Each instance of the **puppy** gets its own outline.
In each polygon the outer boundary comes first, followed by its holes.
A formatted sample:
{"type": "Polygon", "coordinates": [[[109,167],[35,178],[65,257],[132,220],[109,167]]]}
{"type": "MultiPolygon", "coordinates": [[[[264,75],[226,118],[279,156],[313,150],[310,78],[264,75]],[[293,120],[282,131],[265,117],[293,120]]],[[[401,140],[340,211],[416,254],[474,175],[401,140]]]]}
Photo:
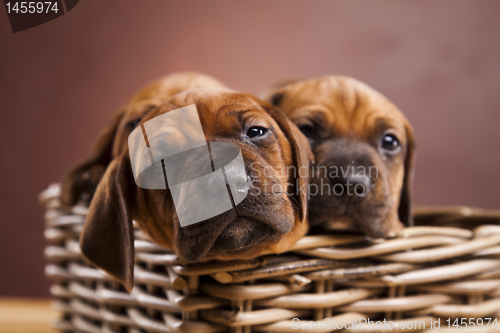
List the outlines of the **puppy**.
{"type": "Polygon", "coordinates": [[[411,195],[415,149],[415,141],[412,127],[397,107],[380,94],[365,84],[349,77],[333,76],[327,76],[318,78],[290,83],[276,89],[266,98],[273,104],[278,107],[295,123],[308,139],[315,157],[316,165],[311,168],[311,181],[309,211],[309,224],[314,225],[321,225],[330,229],[361,230],[367,235],[373,238],[391,237],[400,233],[405,224],[412,225],[411,206],[411,195]]]}
{"type": "MultiPolygon", "coordinates": [[[[181,227],[170,189],[163,190],[147,189],[137,186],[134,178],[128,146],[122,136],[115,134],[113,141],[106,144],[117,148],[94,194],[80,239],[81,250],[86,258],[119,280],[128,290],[132,289],[134,256],[132,219],[137,221],[141,229],[156,243],[166,248],[174,250],[181,262],[188,263],[212,260],[248,259],[257,256],[265,249],[277,253],[284,252],[306,233],[308,227],[307,218],[307,197],[308,179],[293,171],[307,166],[312,157],[308,141],[302,133],[275,107],[248,94],[236,92],[223,88],[189,89],[175,95],[159,106],[145,114],[136,126],[144,126],[149,120],[180,108],[195,104],[207,143],[231,143],[239,147],[244,161],[246,177],[238,179],[240,186],[247,186],[248,194],[240,203],[224,213],[195,224],[181,227]]],[[[180,201],[196,209],[197,204],[210,199],[207,189],[199,188],[199,195],[180,197],[180,201]]],[[[193,154],[185,160],[186,174],[192,177],[205,163],[193,154]]],[[[223,188],[208,188],[209,192],[223,191],[223,188]]]]}
{"type": "Polygon", "coordinates": [[[110,162],[115,158],[120,155],[126,146],[128,137],[132,131],[146,114],[161,104],[169,98],[183,91],[199,88],[228,88],[222,83],[208,75],[192,72],[181,72],[170,74],[149,84],[136,93],[129,101],[114,114],[108,125],[101,130],[88,157],[68,172],[62,180],[62,191],[61,200],[64,205],[73,206],[79,200],[90,201],[100,180],[110,162]]]}

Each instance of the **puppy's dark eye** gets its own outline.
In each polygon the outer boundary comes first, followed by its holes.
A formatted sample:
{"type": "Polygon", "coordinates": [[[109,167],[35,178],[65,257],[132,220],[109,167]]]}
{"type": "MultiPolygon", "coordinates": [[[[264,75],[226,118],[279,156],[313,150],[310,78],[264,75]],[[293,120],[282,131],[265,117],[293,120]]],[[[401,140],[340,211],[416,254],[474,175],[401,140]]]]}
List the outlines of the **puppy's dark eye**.
{"type": "Polygon", "coordinates": [[[314,128],[312,125],[306,124],[308,125],[299,125],[298,127],[301,132],[308,138],[312,138],[314,135],[314,128]]]}
{"type": "Polygon", "coordinates": [[[129,123],[132,128],[136,128],[139,123],[140,123],[141,119],[136,119],[134,120],[129,123]]]}
{"type": "Polygon", "coordinates": [[[249,128],[246,134],[247,138],[251,138],[250,139],[262,136],[268,131],[267,129],[263,127],[256,126],[254,127],[249,128]]]}
{"type": "Polygon", "coordinates": [[[386,150],[391,151],[395,151],[399,146],[400,145],[398,140],[394,135],[390,134],[385,134],[382,140],[381,147],[386,150]]]}

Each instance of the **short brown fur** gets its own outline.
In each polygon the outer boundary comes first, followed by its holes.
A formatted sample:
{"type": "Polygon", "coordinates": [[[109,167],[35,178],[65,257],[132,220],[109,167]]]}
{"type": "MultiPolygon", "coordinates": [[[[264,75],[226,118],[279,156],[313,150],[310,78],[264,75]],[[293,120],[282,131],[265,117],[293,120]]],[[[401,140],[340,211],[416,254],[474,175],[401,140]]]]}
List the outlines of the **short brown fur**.
{"type": "Polygon", "coordinates": [[[411,193],[415,152],[415,141],[412,127],[402,113],[386,98],[365,84],[349,77],[335,76],[326,76],[313,79],[295,82],[277,88],[266,98],[272,103],[277,106],[300,128],[308,134],[316,161],[315,170],[320,172],[312,175],[312,182],[309,220],[311,225],[326,225],[330,228],[353,230],[361,230],[368,235],[375,238],[393,236],[401,232],[403,225],[412,225],[411,208],[411,193]],[[366,197],[339,195],[319,191],[319,195],[314,195],[315,183],[319,188],[324,184],[334,185],[339,182],[334,173],[327,174],[320,166],[326,167],[329,171],[335,166],[343,166],[345,171],[349,166],[360,172],[360,166],[373,167],[373,172],[377,171],[376,177],[365,178],[369,191],[366,197]],[[381,148],[381,138],[388,134],[395,136],[400,143],[400,147],[397,153],[391,154],[381,148]]]}

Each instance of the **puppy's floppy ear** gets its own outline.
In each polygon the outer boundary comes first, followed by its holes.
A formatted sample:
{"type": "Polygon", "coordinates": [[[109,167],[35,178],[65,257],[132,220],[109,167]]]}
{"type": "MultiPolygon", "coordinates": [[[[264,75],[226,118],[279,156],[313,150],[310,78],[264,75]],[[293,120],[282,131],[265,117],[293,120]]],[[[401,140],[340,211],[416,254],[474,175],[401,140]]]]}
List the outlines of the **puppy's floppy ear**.
{"type": "Polygon", "coordinates": [[[283,90],[279,90],[279,91],[273,93],[268,99],[269,102],[273,105],[279,107],[280,104],[283,99],[285,93],[283,90]]]}
{"type": "MultiPolygon", "coordinates": [[[[301,170],[306,169],[309,176],[309,162],[314,163],[314,155],[311,150],[309,141],[297,127],[286,117],[282,111],[279,111],[281,115],[285,118],[289,128],[290,135],[284,130],[292,145],[292,149],[296,151],[296,156],[298,156],[297,165],[294,166],[299,174],[301,170]]],[[[279,86],[270,93],[266,99],[271,104],[278,108],[286,94],[286,85],[291,83],[298,82],[295,80],[283,84],[279,86]]],[[[301,189],[303,188],[308,189],[309,185],[309,177],[302,177],[298,174],[298,188],[301,189]]],[[[305,190],[300,192],[300,202],[306,206],[305,214],[302,218],[303,222],[307,216],[307,190],[305,190]]]]}
{"type": "Polygon", "coordinates": [[[60,198],[63,204],[70,206],[75,204],[82,195],[86,195],[86,199],[90,200],[99,182],[112,158],[112,148],[114,139],[120,122],[125,112],[125,106],[115,114],[106,127],[104,127],[98,135],[89,155],[86,159],[69,171],[64,177],[62,181],[62,190],[60,198]]]}
{"type": "Polygon", "coordinates": [[[306,222],[308,211],[309,176],[309,166],[314,164],[314,155],[311,150],[309,141],[293,122],[292,123],[287,117],[286,119],[290,128],[293,139],[290,140],[294,153],[297,157],[294,161],[294,166],[297,171],[297,187],[296,191],[299,191],[299,198],[303,208],[302,213],[302,222],[306,222]],[[306,172],[305,177],[300,174],[306,172]]]}
{"type": "Polygon", "coordinates": [[[262,99],[270,103],[271,104],[279,107],[283,98],[288,90],[286,87],[289,85],[302,81],[304,79],[300,79],[294,78],[296,79],[291,79],[283,80],[274,85],[270,88],[264,93],[262,95],[262,99]]]}
{"type": "Polygon", "coordinates": [[[112,161],[98,186],[90,205],[88,214],[80,238],[80,245],[82,253],[91,263],[104,270],[123,284],[128,291],[132,290],[133,282],[134,252],[134,239],[130,203],[136,192],[136,187],[132,173],[128,152],[126,150],[122,155],[112,161]]]}
{"type": "Polygon", "coordinates": [[[286,92],[284,88],[283,90],[282,87],[278,87],[273,89],[268,93],[264,96],[264,100],[275,106],[279,108],[282,101],[284,97],[286,92]]]}
{"type": "Polygon", "coordinates": [[[264,103],[264,107],[268,113],[278,124],[290,143],[295,171],[297,178],[294,191],[294,194],[297,198],[300,205],[299,210],[300,208],[301,223],[306,222],[307,218],[308,206],[309,174],[309,164],[314,162],[314,156],[312,153],[309,142],[300,130],[286,117],[282,111],[267,103],[264,103]],[[305,171],[306,175],[304,177],[303,175],[305,171]]]}
{"type": "Polygon", "coordinates": [[[407,226],[413,226],[412,205],[412,195],[414,171],[415,158],[416,152],[415,153],[416,146],[414,132],[412,126],[406,121],[405,127],[407,139],[406,155],[405,155],[403,184],[401,192],[399,208],[398,209],[398,213],[400,221],[407,226]]]}

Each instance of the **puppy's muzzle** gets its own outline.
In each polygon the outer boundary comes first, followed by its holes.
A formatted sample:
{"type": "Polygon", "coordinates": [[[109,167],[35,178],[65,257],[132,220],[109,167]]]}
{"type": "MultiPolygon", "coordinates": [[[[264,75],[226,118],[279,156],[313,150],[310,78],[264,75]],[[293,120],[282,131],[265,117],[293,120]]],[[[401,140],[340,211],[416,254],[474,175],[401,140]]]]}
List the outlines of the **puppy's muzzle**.
{"type": "MultiPolygon", "coordinates": [[[[334,193],[340,193],[339,196],[346,196],[353,195],[361,199],[367,197],[370,190],[372,186],[372,182],[369,176],[368,176],[349,169],[357,167],[365,168],[365,166],[361,166],[354,161],[356,163],[349,164],[350,161],[337,162],[333,167],[337,167],[342,171],[337,175],[339,176],[329,177],[334,193]],[[338,187],[344,190],[340,192],[335,190],[338,187]]],[[[366,166],[367,169],[370,166],[366,166]]]]}
{"type": "Polygon", "coordinates": [[[202,189],[206,191],[208,195],[217,195],[224,191],[230,191],[233,202],[234,202],[234,196],[240,196],[245,195],[250,185],[250,181],[249,178],[243,170],[239,168],[224,168],[223,173],[213,173],[208,176],[206,180],[202,185],[202,189]]]}
{"type": "Polygon", "coordinates": [[[325,160],[319,163],[325,166],[324,170],[318,169],[318,175],[322,176],[321,172],[323,171],[330,184],[333,193],[338,197],[354,197],[359,200],[367,198],[370,192],[375,185],[375,179],[378,175],[377,169],[367,150],[353,143],[345,143],[341,141],[340,143],[332,142],[332,145],[327,145],[327,150],[330,146],[330,152],[325,160]]]}
{"type": "Polygon", "coordinates": [[[256,195],[251,173],[248,167],[244,164],[243,155],[238,146],[232,145],[235,150],[229,149],[220,149],[225,143],[216,143],[210,142],[210,154],[212,160],[205,158],[205,152],[201,147],[182,154],[182,158],[176,157],[176,161],[183,160],[172,167],[168,163],[165,169],[177,171],[175,179],[172,183],[181,184],[187,184],[176,200],[180,203],[177,207],[187,207],[183,211],[177,210],[177,216],[182,214],[193,219],[199,219],[198,223],[182,226],[179,231],[183,235],[179,239],[180,257],[187,262],[198,261],[210,252],[227,253],[244,249],[262,242],[276,234],[283,234],[290,231],[293,224],[285,223],[279,219],[269,219],[264,215],[270,208],[258,204],[266,200],[261,193],[256,195]],[[230,200],[228,205],[224,204],[227,209],[222,209],[220,214],[212,214],[211,218],[203,219],[197,218],[208,210],[221,208],[223,200],[230,200]],[[186,182],[191,179],[196,180],[191,185],[186,182]]]}

